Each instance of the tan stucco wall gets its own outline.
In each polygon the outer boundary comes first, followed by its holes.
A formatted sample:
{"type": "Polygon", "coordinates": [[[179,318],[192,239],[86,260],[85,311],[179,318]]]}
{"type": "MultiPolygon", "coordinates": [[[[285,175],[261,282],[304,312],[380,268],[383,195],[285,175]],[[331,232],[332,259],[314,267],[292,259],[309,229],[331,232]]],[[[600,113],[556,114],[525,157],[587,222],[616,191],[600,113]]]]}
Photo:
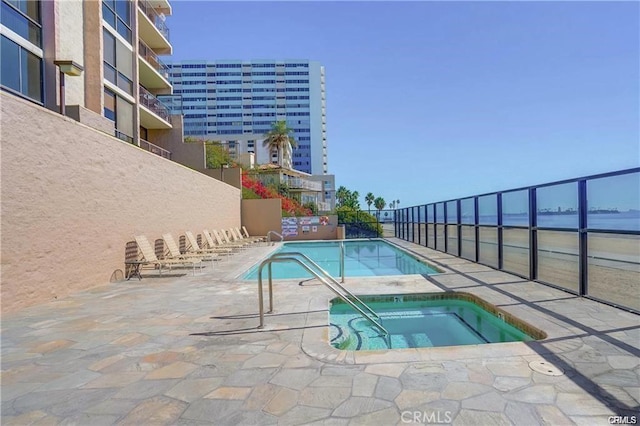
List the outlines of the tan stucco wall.
{"type": "Polygon", "coordinates": [[[77,103],[99,114],[103,114],[104,103],[103,94],[103,55],[102,32],[102,2],[94,1],[83,1],[84,15],[83,41],[84,45],[84,69],[83,76],[77,78],[83,78],[85,86],[85,97],[84,102],[77,103]],[[100,31],[96,31],[99,27],[100,31]]]}
{"type": "Polygon", "coordinates": [[[169,130],[162,130],[148,129],[148,141],[165,149],[171,152],[171,156],[172,160],[179,163],[196,170],[201,170],[206,168],[206,154],[204,142],[184,143],[182,130],[183,126],[183,117],[180,115],[171,115],[170,120],[173,127],[169,130]]]}
{"type": "Polygon", "coordinates": [[[1,188],[0,251],[2,312],[10,312],[31,305],[62,297],[76,291],[108,283],[114,271],[124,269],[125,245],[138,233],[146,235],[151,242],[165,232],[172,232],[177,239],[187,229],[199,234],[203,228],[216,229],[240,226],[240,190],[83,125],[73,120],[1,92],[1,188]]]}
{"type": "Polygon", "coordinates": [[[114,122],[105,117],[79,105],[67,105],[65,113],[68,116],[86,125],[87,126],[112,136],[115,130],[114,122]]]}
{"type": "MultiPolygon", "coordinates": [[[[72,60],[76,63],[84,67],[84,42],[81,36],[83,33],[83,2],[79,0],[55,1],[55,26],[59,29],[56,33],[55,50],[55,60],[72,60]]],[[[67,105],[84,105],[84,78],[80,77],[71,77],[67,76],[65,79],[65,100],[67,105]]]]}
{"type": "Polygon", "coordinates": [[[281,233],[282,229],[282,221],[281,223],[282,214],[281,199],[244,199],[242,202],[242,225],[246,226],[247,230],[251,236],[263,236],[272,230],[281,233]]]}

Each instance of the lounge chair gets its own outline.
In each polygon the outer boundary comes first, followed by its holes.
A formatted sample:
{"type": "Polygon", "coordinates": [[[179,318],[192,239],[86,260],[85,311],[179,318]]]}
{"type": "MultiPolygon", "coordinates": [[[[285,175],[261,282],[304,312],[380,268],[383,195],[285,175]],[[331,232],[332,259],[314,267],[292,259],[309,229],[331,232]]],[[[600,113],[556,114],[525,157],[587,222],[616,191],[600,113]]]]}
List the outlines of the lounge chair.
{"type": "Polygon", "coordinates": [[[221,229],[220,233],[216,230],[212,230],[213,234],[219,246],[224,247],[229,247],[233,248],[242,249],[246,248],[247,244],[243,243],[231,243],[227,236],[225,231],[221,229]]]}
{"type": "Polygon", "coordinates": [[[227,232],[227,238],[231,240],[229,241],[236,244],[244,244],[247,246],[253,244],[253,242],[251,241],[242,240],[236,233],[233,228],[229,228],[227,232]]]}
{"type": "Polygon", "coordinates": [[[215,254],[207,253],[181,253],[179,248],[176,242],[170,233],[166,233],[162,236],[169,253],[170,259],[189,259],[196,258],[200,259],[204,261],[211,261],[213,268],[214,264],[214,261],[217,260],[215,254]]]}
{"type": "Polygon", "coordinates": [[[250,238],[245,237],[238,227],[236,227],[232,229],[234,235],[237,241],[245,242],[250,244],[254,244],[262,242],[262,239],[258,237],[248,237],[250,238]]]}
{"type": "Polygon", "coordinates": [[[221,248],[217,247],[209,248],[201,248],[198,243],[196,238],[191,231],[185,231],[185,235],[187,238],[188,245],[187,249],[188,253],[192,253],[196,255],[211,255],[213,256],[226,255],[229,253],[228,249],[221,248]]]}
{"type": "Polygon", "coordinates": [[[146,264],[150,264],[158,267],[161,276],[163,266],[168,266],[170,270],[172,265],[184,265],[182,266],[191,265],[193,268],[193,273],[195,277],[195,268],[198,264],[202,269],[202,260],[195,258],[173,259],[163,259],[161,260],[156,257],[154,250],[145,235],[134,236],[134,238],[139,250],[142,254],[142,261],[146,262],[146,264]]]}
{"type": "Polygon", "coordinates": [[[240,247],[236,247],[230,246],[226,247],[222,246],[221,242],[219,243],[215,240],[211,233],[206,229],[204,229],[203,232],[207,246],[202,248],[208,249],[209,248],[213,249],[214,248],[218,249],[222,254],[226,253],[231,254],[235,251],[240,249],[240,247]]]}
{"type": "Polygon", "coordinates": [[[245,226],[244,225],[241,227],[242,233],[242,235],[246,238],[260,239],[260,241],[262,241],[266,242],[268,237],[266,235],[264,236],[250,236],[245,226]]]}

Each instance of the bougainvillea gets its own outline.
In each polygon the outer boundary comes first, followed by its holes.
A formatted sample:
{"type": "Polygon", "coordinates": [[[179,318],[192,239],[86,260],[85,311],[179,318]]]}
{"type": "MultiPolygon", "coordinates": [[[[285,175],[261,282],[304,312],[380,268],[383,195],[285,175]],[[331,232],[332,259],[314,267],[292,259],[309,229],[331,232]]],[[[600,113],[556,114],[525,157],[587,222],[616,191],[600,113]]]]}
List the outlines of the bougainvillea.
{"type": "Polygon", "coordinates": [[[302,206],[295,200],[282,196],[276,191],[263,185],[262,183],[252,178],[245,172],[243,172],[242,179],[242,186],[252,191],[262,198],[280,198],[282,201],[282,206],[283,214],[291,216],[312,216],[312,211],[309,209],[302,206]]]}

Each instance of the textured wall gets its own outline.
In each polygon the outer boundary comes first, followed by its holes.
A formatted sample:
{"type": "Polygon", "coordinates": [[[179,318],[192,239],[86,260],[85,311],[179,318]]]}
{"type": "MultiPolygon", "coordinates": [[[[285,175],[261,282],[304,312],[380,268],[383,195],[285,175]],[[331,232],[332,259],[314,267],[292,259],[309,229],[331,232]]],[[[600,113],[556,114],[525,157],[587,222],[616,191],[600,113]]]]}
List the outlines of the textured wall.
{"type": "Polygon", "coordinates": [[[6,312],[64,296],[72,292],[108,283],[113,272],[124,267],[125,245],[137,233],[144,234],[152,241],[166,231],[181,236],[187,228],[197,232],[204,228],[227,228],[240,225],[240,190],[80,124],[73,120],[1,92],[1,170],[1,288],[2,310],[6,312]]]}
{"type": "Polygon", "coordinates": [[[281,223],[282,215],[281,199],[246,199],[242,201],[242,225],[246,226],[248,233],[253,236],[263,236],[272,230],[281,233],[282,229],[281,223]]]}
{"type": "MultiPolygon", "coordinates": [[[[84,42],[81,36],[83,32],[83,1],[73,0],[69,1],[55,1],[55,24],[56,28],[65,30],[56,31],[55,54],[55,59],[64,60],[72,60],[76,63],[84,67],[84,42]]],[[[84,105],[84,77],[65,77],[66,90],[65,91],[65,100],[67,105],[84,105]]]]}

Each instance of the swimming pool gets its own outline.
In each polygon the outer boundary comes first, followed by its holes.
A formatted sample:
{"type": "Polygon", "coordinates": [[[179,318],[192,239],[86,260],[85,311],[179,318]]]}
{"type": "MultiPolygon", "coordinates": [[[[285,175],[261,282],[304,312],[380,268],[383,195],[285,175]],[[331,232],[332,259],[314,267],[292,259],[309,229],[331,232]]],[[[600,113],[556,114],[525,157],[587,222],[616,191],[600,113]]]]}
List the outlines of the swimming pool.
{"type": "MultiPolygon", "coordinates": [[[[345,276],[376,276],[418,274],[435,274],[439,272],[437,269],[420,261],[407,253],[382,240],[376,239],[369,240],[345,240],[345,276]]],[[[313,242],[286,242],[275,252],[301,252],[309,257],[332,276],[336,277],[340,276],[340,241],[315,241],[313,242]]],[[[312,276],[296,263],[273,263],[272,267],[273,279],[306,278],[312,276]]],[[[256,280],[258,264],[242,275],[242,279],[249,280],[256,280]]],[[[263,278],[267,273],[263,271],[263,278]]]]}
{"type": "MultiPolygon", "coordinates": [[[[361,296],[362,301],[372,308],[380,317],[382,325],[390,332],[391,349],[484,344],[489,343],[527,341],[544,338],[545,334],[521,320],[501,311],[474,295],[460,292],[381,296],[361,296]]],[[[332,299],[330,313],[331,345],[339,349],[348,350],[374,350],[389,349],[387,337],[340,299],[332,299]]]]}

